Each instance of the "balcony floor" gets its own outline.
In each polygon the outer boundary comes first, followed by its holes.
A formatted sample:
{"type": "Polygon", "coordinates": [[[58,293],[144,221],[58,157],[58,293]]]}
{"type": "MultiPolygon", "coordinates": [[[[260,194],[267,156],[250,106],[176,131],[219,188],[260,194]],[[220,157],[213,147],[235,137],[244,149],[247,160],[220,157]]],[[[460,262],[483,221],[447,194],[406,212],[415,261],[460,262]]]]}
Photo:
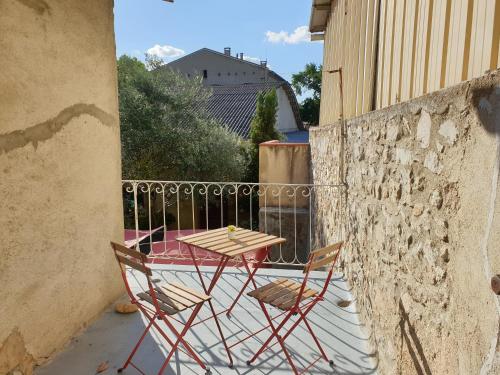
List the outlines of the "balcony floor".
{"type": "MultiPolygon", "coordinates": [[[[325,350],[335,363],[333,370],[324,360],[317,361],[308,373],[315,374],[376,374],[376,362],[368,347],[367,335],[363,332],[354,303],[344,309],[336,304],[341,300],[352,300],[348,285],[340,275],[335,275],[323,302],[319,303],[308,316],[310,322],[325,350]]],[[[36,375],[84,375],[95,374],[100,363],[109,361],[109,368],[102,374],[113,374],[122,364],[145,327],[145,321],[141,314],[121,315],[109,309],[81,335],[73,339],[67,348],[50,363],[35,370],[36,375]]],[[[225,350],[219,339],[214,320],[209,320],[196,326],[187,334],[186,339],[206,362],[214,374],[289,374],[293,373],[277,345],[266,351],[255,361],[252,367],[246,366],[246,360],[260,347],[259,343],[266,339],[270,331],[266,330],[233,348],[234,369],[228,368],[225,350]]],[[[219,320],[227,339],[230,344],[263,327],[265,319],[256,301],[244,295],[233,311],[231,319],[222,314],[219,320]]],[[[161,366],[165,355],[169,348],[152,329],[134,358],[134,362],[147,374],[156,374],[161,366]]],[[[219,311],[227,307],[246,279],[246,274],[236,268],[226,268],[213,293],[215,309],[219,311]]],[[[307,330],[301,324],[285,342],[299,370],[318,356],[317,349],[307,330]]],[[[155,265],[154,278],[164,280],[179,280],[186,285],[201,291],[197,274],[192,266],[155,265]]],[[[203,374],[202,369],[190,358],[178,351],[163,374],[203,374]]],[[[277,269],[260,269],[255,277],[257,285],[261,286],[279,277],[302,280],[302,271],[277,269]]],[[[320,290],[326,274],[322,272],[312,272],[309,286],[320,290]]],[[[144,285],[137,272],[129,271],[134,281],[134,288],[138,290],[144,285]]],[[[211,279],[215,267],[202,267],[203,274],[211,279]]],[[[207,303],[198,314],[202,318],[209,316],[209,308],[207,303]]],[[[139,374],[133,367],[129,367],[122,374],[139,374]]],[[[271,307],[270,312],[273,317],[279,311],[271,307]]]]}

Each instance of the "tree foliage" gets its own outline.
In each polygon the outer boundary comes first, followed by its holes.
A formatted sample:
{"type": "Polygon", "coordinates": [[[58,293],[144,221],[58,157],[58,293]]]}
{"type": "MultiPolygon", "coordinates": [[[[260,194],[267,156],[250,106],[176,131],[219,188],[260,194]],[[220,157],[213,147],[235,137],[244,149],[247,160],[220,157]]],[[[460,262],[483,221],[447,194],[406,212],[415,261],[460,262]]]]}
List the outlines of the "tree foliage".
{"type": "Polygon", "coordinates": [[[120,114],[123,174],[125,178],[137,179],[186,180],[219,181],[239,180],[245,171],[246,165],[240,139],[211,118],[206,111],[206,102],[212,92],[203,86],[201,78],[188,79],[168,69],[160,68],[161,62],[147,58],[147,66],[135,58],[121,56],[118,61],[119,110],[120,114]]]}
{"type": "Polygon", "coordinates": [[[275,88],[267,92],[262,92],[258,95],[255,115],[251,123],[250,133],[249,158],[249,164],[247,176],[247,180],[251,182],[258,182],[259,160],[259,144],[271,140],[282,140],[282,135],[276,128],[278,104],[277,94],[275,88]]]}
{"type": "Polygon", "coordinates": [[[307,63],[303,71],[292,75],[292,86],[297,94],[301,95],[309,92],[313,95],[304,99],[300,105],[300,112],[302,120],[312,125],[319,125],[319,113],[321,92],[322,70],[322,65],[317,65],[314,63],[307,63]]]}

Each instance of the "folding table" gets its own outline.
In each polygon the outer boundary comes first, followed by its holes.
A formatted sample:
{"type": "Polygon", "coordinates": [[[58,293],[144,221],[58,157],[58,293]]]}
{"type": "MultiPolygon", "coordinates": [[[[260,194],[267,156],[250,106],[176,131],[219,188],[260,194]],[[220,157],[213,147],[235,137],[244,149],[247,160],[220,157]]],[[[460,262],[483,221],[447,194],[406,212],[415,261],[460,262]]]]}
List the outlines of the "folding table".
{"type": "Polygon", "coordinates": [[[263,233],[240,228],[236,228],[232,238],[229,238],[227,227],[176,238],[179,242],[187,246],[198,274],[205,293],[210,296],[212,291],[230,259],[241,258],[243,264],[248,274],[248,278],[232,304],[228,309],[222,312],[216,313],[211,300],[207,301],[212,312],[212,316],[215,321],[222,341],[223,341],[229,360],[229,367],[233,368],[233,362],[231,354],[218,321],[217,315],[225,312],[228,316],[235,305],[250,282],[257,288],[257,286],[253,278],[257,270],[261,265],[265,259],[271,247],[286,242],[284,238],[274,236],[263,233]],[[196,248],[211,252],[220,256],[220,260],[213,277],[208,287],[206,286],[199,268],[198,261],[195,255],[196,248]],[[262,249],[262,252],[256,262],[252,272],[248,264],[248,254],[262,249]]]}

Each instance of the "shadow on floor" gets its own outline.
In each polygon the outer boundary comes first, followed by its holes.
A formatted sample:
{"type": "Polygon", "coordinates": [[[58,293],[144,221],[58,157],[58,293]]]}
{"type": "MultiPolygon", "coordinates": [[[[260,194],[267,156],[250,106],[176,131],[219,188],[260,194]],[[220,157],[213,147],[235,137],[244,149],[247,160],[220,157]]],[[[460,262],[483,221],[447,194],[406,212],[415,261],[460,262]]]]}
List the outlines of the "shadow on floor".
{"type": "MultiPolygon", "coordinates": [[[[325,360],[320,360],[307,372],[313,374],[362,375],[376,373],[376,363],[368,346],[368,336],[363,332],[354,303],[343,308],[336,305],[340,300],[352,300],[347,283],[337,274],[332,282],[323,302],[317,305],[308,317],[312,327],[325,350],[334,362],[333,370],[325,360]]],[[[108,361],[109,369],[102,374],[113,374],[122,365],[148,322],[139,313],[128,315],[119,315],[110,310],[78,337],[73,339],[69,347],[49,364],[36,370],[36,375],[83,375],[94,374],[100,363],[108,361]]],[[[231,369],[227,366],[227,355],[219,337],[214,321],[208,320],[196,326],[186,335],[186,339],[215,374],[275,374],[280,375],[291,374],[291,370],[278,344],[273,346],[262,354],[250,368],[246,362],[260,347],[270,333],[268,329],[232,348],[235,368],[231,369]]],[[[222,313],[219,320],[229,345],[264,327],[265,317],[255,301],[244,295],[233,311],[231,318],[222,313]]],[[[134,362],[145,374],[156,374],[170,348],[163,338],[152,329],[134,358],[134,362]]],[[[320,355],[306,328],[300,326],[287,338],[286,343],[297,366],[300,370],[320,355]]],[[[235,268],[228,268],[219,281],[213,293],[215,310],[220,311],[228,307],[246,279],[246,274],[235,268]]],[[[154,272],[154,277],[164,282],[176,280],[201,291],[200,281],[196,272],[189,266],[160,265],[154,272]]],[[[202,369],[183,352],[177,351],[164,374],[203,374],[202,369]]],[[[301,271],[264,269],[259,271],[256,279],[257,285],[263,285],[279,277],[303,280],[301,271]]],[[[130,282],[137,293],[146,286],[138,272],[129,271],[130,282]]],[[[325,274],[315,271],[311,276],[310,287],[318,289],[323,285],[325,274]]],[[[203,277],[211,279],[214,268],[207,267],[202,269],[203,277]]],[[[199,315],[200,319],[210,316],[209,306],[202,308],[199,315]]],[[[134,368],[130,367],[122,374],[139,374],[134,368]]],[[[178,318],[186,320],[190,312],[183,312],[178,318]]],[[[269,310],[272,315],[278,314],[277,310],[269,310]]]]}

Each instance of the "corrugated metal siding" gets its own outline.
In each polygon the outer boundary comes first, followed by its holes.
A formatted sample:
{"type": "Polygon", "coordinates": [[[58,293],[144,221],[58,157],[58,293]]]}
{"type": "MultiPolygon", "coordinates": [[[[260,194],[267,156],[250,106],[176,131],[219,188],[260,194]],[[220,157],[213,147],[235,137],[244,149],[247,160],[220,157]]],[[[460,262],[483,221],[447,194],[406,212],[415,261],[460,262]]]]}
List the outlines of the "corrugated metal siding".
{"type": "Polygon", "coordinates": [[[351,118],[366,112],[413,98],[482,75],[486,70],[500,68],[500,1],[492,0],[363,0],[355,1],[337,0],[332,2],[332,7],[325,34],[323,86],[320,124],[328,124],[339,120],[341,111],[339,75],[330,71],[342,68],[343,77],[344,117],[351,118]]]}
{"type": "Polygon", "coordinates": [[[339,74],[330,72],[342,68],[344,98],[353,98],[350,100],[344,100],[344,114],[360,114],[370,110],[372,106],[373,96],[373,87],[375,76],[374,64],[375,56],[376,15],[378,11],[378,0],[371,0],[350,2],[343,0],[333,2],[331,12],[325,33],[323,71],[322,100],[320,115],[320,124],[331,123],[339,119],[341,112],[341,104],[339,98],[339,74]]]}

